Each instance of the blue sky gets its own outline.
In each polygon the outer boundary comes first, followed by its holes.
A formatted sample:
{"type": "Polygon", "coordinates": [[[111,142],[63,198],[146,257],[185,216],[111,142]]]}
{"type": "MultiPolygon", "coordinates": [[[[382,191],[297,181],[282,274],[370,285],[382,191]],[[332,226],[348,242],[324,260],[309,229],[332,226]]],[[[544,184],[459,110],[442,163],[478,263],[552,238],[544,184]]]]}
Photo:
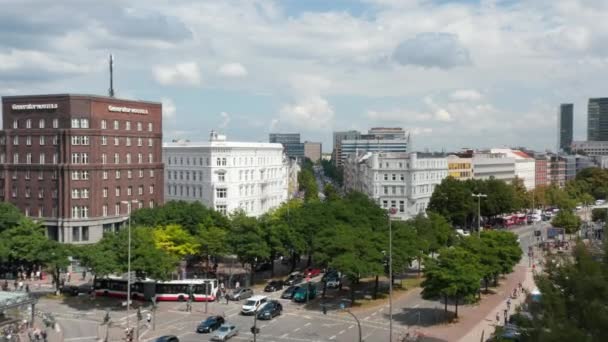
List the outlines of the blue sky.
{"type": "Polygon", "coordinates": [[[575,103],[575,139],[585,139],[587,98],[605,96],[608,63],[608,27],[602,24],[608,14],[608,3],[600,0],[543,0],[527,1],[499,0],[458,1],[436,0],[247,0],[218,1],[196,0],[55,0],[4,0],[0,20],[0,95],[69,92],[107,94],[107,56],[111,51],[116,57],[116,94],[120,97],[162,101],[164,105],[164,140],[179,139],[204,140],[212,129],[226,133],[231,140],[266,141],[269,131],[300,132],[303,140],[322,141],[326,151],[331,150],[331,131],[357,129],[364,131],[374,126],[399,126],[412,132],[415,149],[455,150],[464,147],[494,147],[522,145],[541,150],[556,147],[556,115],[560,102],[575,103]]]}

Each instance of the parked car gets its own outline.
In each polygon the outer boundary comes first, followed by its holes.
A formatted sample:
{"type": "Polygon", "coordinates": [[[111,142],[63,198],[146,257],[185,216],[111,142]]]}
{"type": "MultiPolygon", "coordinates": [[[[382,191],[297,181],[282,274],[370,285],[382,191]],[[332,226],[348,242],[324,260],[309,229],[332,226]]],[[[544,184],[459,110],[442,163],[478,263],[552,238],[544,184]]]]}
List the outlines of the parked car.
{"type": "Polygon", "coordinates": [[[295,292],[299,287],[297,286],[290,286],[282,293],[281,298],[286,299],[292,299],[295,292]]]}
{"type": "Polygon", "coordinates": [[[281,280],[271,280],[266,286],[264,289],[265,292],[274,292],[283,289],[284,285],[284,282],[281,280]]]}
{"type": "Polygon", "coordinates": [[[238,335],[238,330],[234,324],[224,324],[217,330],[216,331],[211,339],[213,341],[226,341],[232,337],[238,335]]]}
{"type": "Polygon", "coordinates": [[[221,316],[210,316],[205,320],[201,322],[197,328],[197,332],[200,333],[209,333],[221,327],[225,322],[224,318],[221,316]]]}
{"type": "Polygon", "coordinates": [[[272,264],[269,262],[264,262],[256,265],[256,269],[255,267],[256,272],[260,272],[269,270],[272,268],[272,264]]]}
{"type": "Polygon", "coordinates": [[[167,335],[159,337],[154,341],[157,342],[179,342],[179,338],[177,336],[173,335],[167,335]]]}
{"type": "Polygon", "coordinates": [[[327,281],[327,279],[334,278],[341,278],[342,274],[338,271],[334,269],[328,269],[325,273],[322,278],[322,281],[327,281]]]}
{"type": "Polygon", "coordinates": [[[340,286],[341,282],[340,278],[336,277],[334,277],[326,279],[326,284],[327,288],[337,288],[340,286]]]}
{"type": "Polygon", "coordinates": [[[293,296],[293,300],[296,302],[305,302],[313,299],[316,297],[317,291],[316,287],[312,284],[308,284],[298,288],[295,292],[293,296]]]}
{"type": "Polygon", "coordinates": [[[321,274],[321,270],[318,268],[307,268],[304,273],[306,277],[313,277],[317,276],[321,274]]]}
{"type": "Polygon", "coordinates": [[[303,277],[302,273],[298,272],[294,272],[290,274],[285,282],[288,285],[295,285],[300,283],[303,281],[303,277]]]}
{"type": "Polygon", "coordinates": [[[276,300],[271,300],[261,307],[258,311],[258,319],[267,320],[265,319],[270,320],[276,316],[281,315],[283,309],[281,304],[276,300]]]}
{"type": "Polygon", "coordinates": [[[469,232],[462,229],[456,229],[456,233],[461,236],[466,237],[470,236],[470,233],[469,232]]]}
{"type": "Polygon", "coordinates": [[[249,288],[239,288],[234,290],[233,290],[231,294],[229,294],[229,299],[231,300],[238,301],[249,298],[253,296],[253,290],[249,288]]]}
{"type": "Polygon", "coordinates": [[[268,301],[268,297],[260,295],[256,295],[246,300],[246,301],[242,306],[241,310],[241,314],[246,315],[253,314],[264,304],[268,301]]]}

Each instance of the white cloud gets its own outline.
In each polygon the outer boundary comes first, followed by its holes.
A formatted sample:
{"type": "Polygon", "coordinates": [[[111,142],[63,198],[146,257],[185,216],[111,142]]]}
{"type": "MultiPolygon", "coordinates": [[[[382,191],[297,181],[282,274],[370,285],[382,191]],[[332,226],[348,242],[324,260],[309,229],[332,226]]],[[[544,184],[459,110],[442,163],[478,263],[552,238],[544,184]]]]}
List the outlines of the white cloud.
{"type": "Polygon", "coordinates": [[[317,96],[304,99],[296,103],[288,104],[282,107],[279,114],[279,119],[280,123],[284,123],[292,127],[296,127],[311,130],[325,130],[329,129],[334,116],[334,110],[328,102],[328,101],[320,96],[317,96]]]}
{"type": "Polygon", "coordinates": [[[452,121],[452,117],[450,113],[445,109],[443,108],[441,108],[435,111],[435,117],[437,120],[447,122],[452,121]]]}
{"type": "Polygon", "coordinates": [[[193,86],[200,85],[201,81],[200,70],[198,64],[195,62],[185,62],[173,65],[157,66],[154,67],[153,72],[156,81],[163,85],[182,85],[193,86]]]}
{"type": "Polygon", "coordinates": [[[451,93],[450,95],[450,99],[457,101],[477,101],[481,99],[482,97],[481,93],[476,90],[472,89],[460,89],[462,90],[457,90],[451,93]]]}
{"type": "Polygon", "coordinates": [[[221,129],[225,129],[227,127],[231,120],[231,118],[229,114],[225,112],[221,112],[220,115],[221,120],[222,120],[218,127],[221,129]]]}
{"type": "Polygon", "coordinates": [[[235,78],[247,76],[248,72],[247,70],[242,64],[238,63],[228,63],[220,66],[219,70],[218,68],[218,73],[223,76],[228,77],[235,77],[235,78]]]}
{"type": "Polygon", "coordinates": [[[162,115],[164,120],[172,119],[175,117],[176,111],[176,107],[173,100],[169,98],[164,98],[164,96],[161,100],[161,102],[163,107],[163,111],[162,115]]]}

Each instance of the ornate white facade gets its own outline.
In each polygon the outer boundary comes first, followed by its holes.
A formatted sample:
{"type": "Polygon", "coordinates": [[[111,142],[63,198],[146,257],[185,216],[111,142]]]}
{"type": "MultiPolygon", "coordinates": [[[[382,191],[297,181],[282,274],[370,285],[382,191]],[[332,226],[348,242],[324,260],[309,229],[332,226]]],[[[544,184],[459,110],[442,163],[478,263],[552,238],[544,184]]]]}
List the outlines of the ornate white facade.
{"type": "Polygon", "coordinates": [[[399,219],[407,219],[425,212],[435,187],[448,175],[448,165],[447,158],[421,158],[415,153],[381,153],[376,152],[357,156],[351,154],[344,164],[344,184],[346,189],[359,191],[365,193],[382,207],[386,209],[393,207],[397,212],[393,217],[399,219]]]}
{"type": "Polygon", "coordinates": [[[224,136],[211,131],[210,142],[176,142],[163,144],[163,161],[165,165],[165,200],[199,201],[208,207],[223,213],[231,213],[241,208],[248,216],[259,216],[286,201],[288,197],[288,187],[289,165],[283,154],[283,145],[275,143],[228,142],[224,136]]]}

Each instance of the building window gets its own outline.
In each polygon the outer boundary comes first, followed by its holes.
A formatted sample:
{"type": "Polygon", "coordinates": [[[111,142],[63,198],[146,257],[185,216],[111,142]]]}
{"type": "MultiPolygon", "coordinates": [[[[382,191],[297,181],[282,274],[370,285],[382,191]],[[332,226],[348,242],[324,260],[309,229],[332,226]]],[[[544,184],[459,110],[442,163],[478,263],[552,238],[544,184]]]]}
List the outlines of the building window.
{"type": "Polygon", "coordinates": [[[78,189],[74,189],[72,190],[72,194],[71,198],[74,199],[78,199],[80,198],[79,194],[79,190],[78,189]]]}
{"type": "Polygon", "coordinates": [[[148,132],[152,132],[153,130],[153,125],[152,123],[148,123],[148,132]]]}
{"type": "Polygon", "coordinates": [[[119,139],[118,137],[114,137],[114,146],[119,146],[119,139]]]}
{"type": "Polygon", "coordinates": [[[391,202],[391,208],[396,208],[396,202],[397,201],[393,200],[391,202]]]}
{"type": "Polygon", "coordinates": [[[45,153],[41,153],[39,157],[39,164],[45,164],[45,153]]]}
{"type": "Polygon", "coordinates": [[[101,139],[101,144],[102,146],[106,146],[107,144],[107,136],[102,136],[101,139]]]}
{"type": "Polygon", "coordinates": [[[102,164],[106,164],[107,162],[107,155],[106,153],[102,153],[101,157],[102,161],[102,164]]]}
{"type": "Polygon", "coordinates": [[[18,120],[16,119],[14,120],[13,121],[13,129],[17,129],[18,127],[18,120]]]}
{"type": "Polygon", "coordinates": [[[216,189],[216,197],[219,198],[226,198],[227,196],[227,189],[225,188],[220,188],[216,189]]]}
{"type": "Polygon", "coordinates": [[[132,196],[132,186],[128,186],[127,191],[127,196],[132,196]]]}
{"type": "Polygon", "coordinates": [[[132,154],[128,153],[126,155],[126,163],[129,164],[131,163],[131,155],[132,154]]]}
{"type": "Polygon", "coordinates": [[[31,136],[26,136],[26,146],[31,146],[31,136]]]}
{"type": "Polygon", "coordinates": [[[145,170],[141,169],[137,172],[139,172],[139,178],[143,178],[144,176],[144,171],[145,170]]]}
{"type": "Polygon", "coordinates": [[[148,138],[148,146],[151,147],[153,146],[153,140],[152,138],[148,138]]]}
{"type": "Polygon", "coordinates": [[[54,135],[52,141],[53,139],[53,145],[58,145],[58,136],[54,135]]]}
{"type": "Polygon", "coordinates": [[[387,181],[388,181],[388,174],[385,173],[384,176],[384,180],[387,181]]]}
{"type": "Polygon", "coordinates": [[[120,203],[116,203],[115,206],[115,215],[120,215],[120,203]]]}
{"type": "Polygon", "coordinates": [[[26,127],[27,129],[31,129],[31,119],[27,119],[26,122],[26,127]]]}
{"type": "Polygon", "coordinates": [[[13,162],[14,164],[18,164],[19,162],[19,155],[16,151],[13,155],[13,162]]]}
{"type": "Polygon", "coordinates": [[[101,122],[101,129],[107,129],[107,121],[104,119],[102,119],[101,122]]]}
{"type": "Polygon", "coordinates": [[[39,137],[39,145],[43,146],[44,144],[45,146],[45,135],[44,137],[43,135],[39,137]]]}
{"type": "Polygon", "coordinates": [[[392,186],[392,194],[395,195],[396,195],[396,186],[392,186]]]}
{"type": "Polygon", "coordinates": [[[88,241],[89,239],[89,227],[87,226],[83,226],[82,228],[82,232],[81,237],[82,241],[88,241]]]}
{"type": "Polygon", "coordinates": [[[144,189],[143,185],[140,185],[138,188],[138,195],[143,195],[143,189],[144,189]]]}
{"type": "Polygon", "coordinates": [[[131,139],[130,137],[127,137],[125,138],[126,142],[126,146],[131,146],[131,139]]]}
{"type": "Polygon", "coordinates": [[[154,185],[150,185],[149,188],[149,194],[153,194],[154,192],[154,185]]]}
{"type": "Polygon", "coordinates": [[[103,217],[107,217],[108,215],[108,205],[106,204],[105,203],[102,207],[102,215],[103,217]]]}
{"type": "Polygon", "coordinates": [[[216,205],[216,211],[220,213],[225,215],[227,211],[226,205],[216,205]]]}
{"type": "Polygon", "coordinates": [[[224,182],[225,180],[225,173],[218,173],[218,181],[220,182],[224,182]]]}
{"type": "Polygon", "coordinates": [[[44,197],[44,188],[40,188],[38,191],[38,197],[39,199],[43,199],[44,197]]]}
{"type": "Polygon", "coordinates": [[[130,179],[132,178],[132,170],[127,170],[127,178],[130,179]]]}
{"type": "Polygon", "coordinates": [[[383,204],[383,208],[388,208],[388,202],[387,200],[383,200],[382,202],[383,204]]]}
{"type": "Polygon", "coordinates": [[[106,187],[104,187],[102,191],[102,194],[103,198],[107,198],[108,196],[108,188],[106,187]]]}
{"type": "Polygon", "coordinates": [[[109,179],[108,178],[108,171],[103,171],[102,174],[102,178],[105,180],[109,179]]]}
{"type": "Polygon", "coordinates": [[[155,176],[155,171],[152,169],[150,169],[149,172],[149,176],[150,178],[154,178],[155,176]]]}
{"type": "Polygon", "coordinates": [[[19,146],[19,138],[18,136],[14,136],[13,139],[13,145],[17,146],[18,144],[19,146]]]}
{"type": "Polygon", "coordinates": [[[32,157],[31,153],[26,153],[26,164],[31,164],[32,157]]]}
{"type": "Polygon", "coordinates": [[[384,195],[388,195],[388,186],[383,186],[383,193],[384,195]]]}
{"type": "Polygon", "coordinates": [[[141,146],[139,147],[143,146],[143,140],[142,138],[138,138],[138,142],[137,146],[141,146]]]}
{"type": "Polygon", "coordinates": [[[116,153],[114,155],[114,164],[119,164],[119,155],[120,154],[116,153]]]}
{"type": "Polygon", "coordinates": [[[121,191],[120,187],[116,187],[115,190],[115,195],[116,197],[120,197],[121,191]]]}
{"type": "Polygon", "coordinates": [[[131,130],[131,123],[130,121],[126,121],[125,124],[125,129],[127,130],[131,130]]]}
{"type": "Polygon", "coordinates": [[[80,128],[80,120],[75,118],[71,120],[71,128],[80,128]]]}
{"type": "Polygon", "coordinates": [[[116,170],[115,173],[115,179],[120,179],[121,175],[121,171],[120,170],[116,170]]]}
{"type": "Polygon", "coordinates": [[[72,227],[72,240],[73,242],[77,242],[80,241],[80,227],[72,227]]]}
{"type": "Polygon", "coordinates": [[[154,202],[155,201],[151,200],[149,202],[149,208],[154,208],[154,202]]]}
{"type": "Polygon", "coordinates": [[[150,153],[148,155],[148,163],[153,163],[153,155],[154,154],[150,153]]]}
{"type": "Polygon", "coordinates": [[[26,187],[25,190],[25,198],[30,198],[31,196],[31,191],[29,187],[26,187]]]}
{"type": "Polygon", "coordinates": [[[138,163],[141,164],[143,163],[143,155],[140,153],[138,153],[138,163]]]}
{"type": "Polygon", "coordinates": [[[89,120],[85,118],[83,118],[80,120],[80,124],[81,128],[89,128],[89,120]]]}
{"type": "Polygon", "coordinates": [[[142,131],[142,124],[141,122],[137,122],[137,131],[142,131]]]}
{"type": "Polygon", "coordinates": [[[119,128],[119,122],[118,120],[114,120],[113,122],[113,126],[114,130],[118,130],[119,128]]]}
{"type": "Polygon", "coordinates": [[[392,174],[392,180],[395,181],[396,181],[396,174],[392,174]]]}

